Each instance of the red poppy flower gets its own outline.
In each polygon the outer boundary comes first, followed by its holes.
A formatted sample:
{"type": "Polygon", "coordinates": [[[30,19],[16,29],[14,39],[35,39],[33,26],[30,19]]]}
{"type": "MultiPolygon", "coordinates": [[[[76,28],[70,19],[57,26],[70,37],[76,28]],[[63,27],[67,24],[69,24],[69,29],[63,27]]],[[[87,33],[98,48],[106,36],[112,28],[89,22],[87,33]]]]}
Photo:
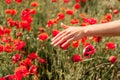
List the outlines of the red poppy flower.
{"type": "Polygon", "coordinates": [[[26,20],[22,20],[20,23],[21,27],[25,27],[30,26],[30,23],[26,20]]]}
{"type": "Polygon", "coordinates": [[[3,43],[8,43],[13,41],[11,37],[9,36],[3,36],[1,40],[3,43]]]}
{"type": "Polygon", "coordinates": [[[40,58],[37,60],[41,63],[45,63],[44,64],[46,63],[45,59],[41,58],[40,58]]]}
{"type": "Polygon", "coordinates": [[[57,16],[57,20],[61,20],[64,19],[64,14],[62,13],[58,13],[57,16]]]}
{"type": "Polygon", "coordinates": [[[34,7],[38,6],[38,2],[34,1],[30,3],[30,6],[34,7]]]}
{"type": "Polygon", "coordinates": [[[117,58],[116,56],[110,56],[109,59],[110,63],[113,64],[116,62],[117,58]]]}
{"type": "Polygon", "coordinates": [[[47,23],[47,25],[46,25],[48,28],[52,26],[54,24],[52,20],[48,20],[47,23]]]}
{"type": "Polygon", "coordinates": [[[66,14],[71,15],[73,15],[74,14],[72,10],[68,9],[67,11],[66,9],[66,14]]]}
{"type": "Polygon", "coordinates": [[[82,60],[82,59],[79,54],[74,54],[71,59],[73,63],[74,62],[78,62],[82,60]]]}
{"type": "Polygon", "coordinates": [[[18,62],[21,58],[20,54],[14,54],[16,55],[12,56],[12,60],[14,64],[15,63],[18,62]]]}
{"type": "Polygon", "coordinates": [[[0,52],[4,51],[3,50],[3,45],[0,44],[0,52]]]}
{"type": "Polygon", "coordinates": [[[119,10],[118,12],[118,9],[114,9],[113,12],[113,14],[118,14],[119,10]]]}
{"type": "Polygon", "coordinates": [[[25,46],[25,42],[23,41],[18,41],[18,42],[14,44],[16,50],[20,50],[25,46]]]}
{"type": "Polygon", "coordinates": [[[36,53],[32,52],[33,53],[28,54],[28,58],[33,59],[33,60],[37,58],[37,57],[36,53]]]}
{"type": "Polygon", "coordinates": [[[29,73],[32,74],[36,74],[37,72],[37,66],[36,65],[32,65],[29,69],[29,73]]]}
{"type": "Polygon", "coordinates": [[[12,2],[12,0],[5,0],[3,1],[7,4],[11,4],[12,2]]]}
{"type": "Polygon", "coordinates": [[[51,19],[47,21],[47,23],[46,27],[48,27],[48,28],[52,26],[54,24],[56,24],[57,20],[55,19],[51,19]]]}
{"type": "Polygon", "coordinates": [[[28,8],[26,8],[22,10],[20,16],[22,17],[20,18],[25,18],[30,16],[30,9],[28,8]]]}
{"type": "Polygon", "coordinates": [[[87,23],[82,22],[80,25],[82,27],[87,26],[87,23]]]}
{"type": "Polygon", "coordinates": [[[25,20],[29,22],[30,24],[32,21],[32,17],[29,15],[32,14],[30,9],[29,8],[25,8],[27,9],[22,10],[20,16],[21,20],[25,20]]]}
{"type": "Polygon", "coordinates": [[[16,26],[16,22],[11,18],[7,18],[7,24],[11,27],[12,27],[16,26]]]}
{"type": "Polygon", "coordinates": [[[52,36],[54,37],[60,32],[57,30],[53,29],[52,32],[52,36]]]}
{"type": "Polygon", "coordinates": [[[26,28],[29,26],[30,26],[30,22],[26,21],[28,20],[23,20],[20,22],[20,26],[25,29],[26,28]]]}
{"type": "Polygon", "coordinates": [[[21,0],[15,0],[16,3],[21,3],[23,1],[21,0]]]}
{"type": "Polygon", "coordinates": [[[97,20],[93,18],[83,18],[83,22],[90,24],[90,25],[95,24],[96,24],[97,20]]]}
{"type": "Polygon", "coordinates": [[[87,39],[87,37],[85,37],[81,38],[82,45],[83,44],[84,44],[87,39]]]}
{"type": "Polygon", "coordinates": [[[108,21],[103,19],[103,20],[100,21],[100,23],[107,23],[108,21]]]}
{"type": "Polygon", "coordinates": [[[10,34],[11,30],[8,28],[4,27],[3,30],[4,34],[10,34]]]}
{"type": "Polygon", "coordinates": [[[35,9],[31,9],[30,12],[30,14],[36,14],[36,10],[35,9]]]}
{"type": "Polygon", "coordinates": [[[44,41],[48,38],[48,34],[46,33],[42,33],[38,35],[39,40],[44,41]]]}
{"type": "Polygon", "coordinates": [[[26,20],[22,20],[20,23],[21,26],[30,26],[30,23],[26,20]]]}
{"type": "Polygon", "coordinates": [[[57,2],[57,0],[52,0],[52,2],[57,2]]]}
{"type": "Polygon", "coordinates": [[[18,12],[14,9],[11,9],[11,13],[9,14],[14,15],[18,12]]]}
{"type": "Polygon", "coordinates": [[[111,42],[106,42],[106,49],[110,49],[111,50],[115,49],[116,45],[115,43],[111,42]]]}
{"type": "Polygon", "coordinates": [[[4,34],[3,28],[0,28],[0,36],[3,36],[4,34]]]}
{"type": "Polygon", "coordinates": [[[68,3],[70,1],[68,0],[63,0],[64,3],[68,3]]]}
{"type": "Polygon", "coordinates": [[[11,13],[11,9],[7,9],[3,12],[5,12],[5,14],[10,14],[11,13]]]}
{"type": "Polygon", "coordinates": [[[77,40],[78,41],[73,41],[71,45],[72,45],[73,48],[77,48],[79,45],[79,41],[77,40]]]}
{"type": "Polygon", "coordinates": [[[91,55],[94,54],[95,50],[95,48],[93,46],[89,45],[87,45],[83,50],[83,56],[87,58],[91,55]]]}
{"type": "Polygon", "coordinates": [[[23,80],[21,79],[29,74],[29,73],[26,67],[27,66],[20,66],[16,68],[15,67],[14,74],[14,79],[17,80],[23,80]]]}
{"type": "Polygon", "coordinates": [[[31,59],[27,58],[25,58],[22,62],[21,61],[19,65],[21,66],[22,65],[27,67],[31,65],[31,59]]]}
{"type": "Polygon", "coordinates": [[[69,23],[74,24],[78,24],[79,20],[77,19],[73,19],[69,21],[71,22],[69,23]]]}
{"type": "Polygon", "coordinates": [[[109,13],[108,12],[105,16],[105,18],[108,20],[106,21],[110,21],[112,19],[112,15],[109,13]]]}
{"type": "Polygon", "coordinates": [[[5,14],[15,15],[17,12],[15,9],[6,9],[5,12],[5,14]]]}
{"type": "Polygon", "coordinates": [[[12,52],[14,51],[13,45],[7,44],[6,44],[3,49],[4,52],[9,52],[7,53],[12,52]]]}
{"type": "Polygon", "coordinates": [[[102,38],[103,37],[92,36],[90,39],[95,42],[100,42],[102,38]]]}
{"type": "Polygon", "coordinates": [[[74,9],[79,9],[80,8],[80,4],[78,3],[77,3],[74,5],[74,9]]]}
{"type": "Polygon", "coordinates": [[[19,22],[17,21],[15,21],[11,18],[7,18],[7,23],[10,27],[14,27],[19,28],[19,22]]]}

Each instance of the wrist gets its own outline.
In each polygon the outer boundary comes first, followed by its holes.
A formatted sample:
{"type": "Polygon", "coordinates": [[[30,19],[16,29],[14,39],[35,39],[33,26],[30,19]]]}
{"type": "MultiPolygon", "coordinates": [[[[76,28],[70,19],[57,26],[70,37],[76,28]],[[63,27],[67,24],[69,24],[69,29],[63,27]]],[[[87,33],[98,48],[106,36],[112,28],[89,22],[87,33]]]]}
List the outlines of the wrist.
{"type": "Polygon", "coordinates": [[[89,33],[89,28],[87,27],[83,27],[83,32],[84,36],[90,36],[89,33]]]}

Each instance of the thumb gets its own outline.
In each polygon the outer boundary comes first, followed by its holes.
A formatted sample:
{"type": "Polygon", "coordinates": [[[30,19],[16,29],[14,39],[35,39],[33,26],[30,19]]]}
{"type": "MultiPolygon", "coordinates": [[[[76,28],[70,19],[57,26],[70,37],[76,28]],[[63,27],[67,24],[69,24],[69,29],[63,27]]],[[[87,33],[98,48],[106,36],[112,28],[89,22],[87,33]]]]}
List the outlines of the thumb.
{"type": "Polygon", "coordinates": [[[66,29],[70,27],[66,25],[62,23],[61,22],[61,27],[65,29],[66,29]]]}

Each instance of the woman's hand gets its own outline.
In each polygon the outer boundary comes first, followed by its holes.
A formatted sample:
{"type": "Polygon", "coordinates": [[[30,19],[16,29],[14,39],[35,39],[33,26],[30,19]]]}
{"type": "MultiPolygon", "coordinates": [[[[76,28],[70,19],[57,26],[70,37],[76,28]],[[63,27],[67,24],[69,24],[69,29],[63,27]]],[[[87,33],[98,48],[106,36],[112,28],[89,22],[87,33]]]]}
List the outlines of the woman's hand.
{"type": "Polygon", "coordinates": [[[84,37],[85,36],[84,27],[70,27],[66,25],[62,24],[61,23],[61,27],[65,28],[66,29],[62,31],[58,34],[52,39],[52,45],[57,46],[61,44],[62,46],[63,47],[71,43],[76,40],[78,40],[84,37]]]}

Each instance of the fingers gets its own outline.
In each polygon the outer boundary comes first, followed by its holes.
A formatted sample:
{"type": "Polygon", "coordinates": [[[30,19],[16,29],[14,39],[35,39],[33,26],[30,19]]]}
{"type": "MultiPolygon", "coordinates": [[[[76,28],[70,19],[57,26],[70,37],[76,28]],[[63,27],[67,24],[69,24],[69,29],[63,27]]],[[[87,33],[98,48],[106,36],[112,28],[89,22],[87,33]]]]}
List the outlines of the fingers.
{"type": "Polygon", "coordinates": [[[61,32],[61,33],[57,35],[53,40],[52,38],[52,45],[57,46],[55,44],[59,41],[65,36],[69,34],[66,32],[61,32]]]}
{"type": "MultiPolygon", "coordinates": [[[[73,37],[73,33],[70,33],[70,31],[67,30],[64,30],[54,37],[52,40],[52,43],[51,44],[55,46],[61,45],[64,44],[63,47],[70,43],[74,39],[72,37],[73,37]],[[67,42],[66,42],[67,41],[67,42]],[[65,43],[65,44],[64,43],[65,43]]],[[[62,23],[61,23],[61,26],[62,28],[66,29],[70,27],[62,23]]]]}
{"type": "Polygon", "coordinates": [[[62,47],[66,46],[74,41],[74,38],[73,37],[71,38],[64,43],[63,42],[62,47]]]}
{"type": "MultiPolygon", "coordinates": [[[[52,41],[53,41],[58,38],[58,37],[66,32],[65,30],[61,32],[52,39],[52,41]]],[[[61,27],[63,27],[65,29],[69,28],[69,26],[65,25],[62,23],[61,22],[61,27]]]]}
{"type": "Polygon", "coordinates": [[[70,27],[66,25],[62,23],[61,22],[61,27],[65,29],[66,29],[70,27]]]}
{"type": "Polygon", "coordinates": [[[65,30],[61,32],[55,36],[52,40],[53,41],[58,38],[60,37],[58,36],[60,36],[66,32],[65,30]]]}
{"type": "Polygon", "coordinates": [[[54,46],[57,46],[62,44],[68,40],[68,39],[72,38],[73,34],[71,33],[72,34],[67,34],[60,37],[62,38],[57,39],[55,43],[54,41],[54,46]]]}

